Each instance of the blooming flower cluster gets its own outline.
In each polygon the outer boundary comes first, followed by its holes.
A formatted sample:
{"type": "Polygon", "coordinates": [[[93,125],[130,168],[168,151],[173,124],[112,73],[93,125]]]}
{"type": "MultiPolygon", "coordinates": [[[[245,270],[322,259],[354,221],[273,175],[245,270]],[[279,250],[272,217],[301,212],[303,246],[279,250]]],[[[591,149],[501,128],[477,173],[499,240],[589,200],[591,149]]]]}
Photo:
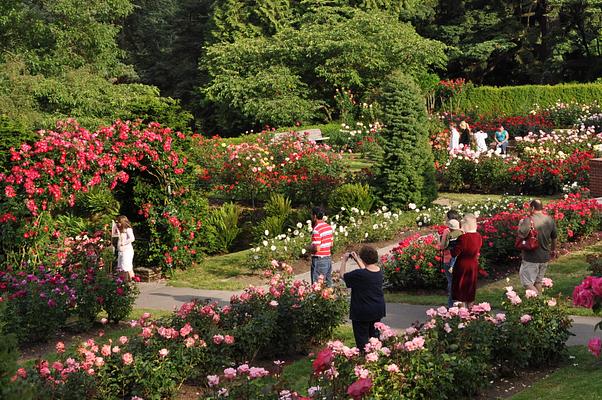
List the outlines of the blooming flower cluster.
{"type": "MultiPolygon", "coordinates": [[[[326,218],[327,222],[332,225],[334,237],[334,250],[342,248],[351,243],[374,242],[392,238],[398,233],[405,223],[400,217],[400,212],[395,212],[384,206],[369,214],[354,207],[349,210],[341,209],[339,213],[326,218]]],[[[247,263],[254,268],[263,268],[269,261],[275,258],[282,261],[289,261],[294,260],[306,254],[310,236],[312,231],[311,220],[304,223],[298,222],[295,229],[288,229],[287,233],[271,237],[269,230],[265,235],[259,246],[253,247],[247,263]]]]}
{"type": "MultiPolygon", "coordinates": [[[[575,287],[572,296],[574,305],[580,307],[590,308],[594,310],[594,312],[599,313],[602,307],[602,277],[593,276],[589,276],[583,280],[581,284],[575,287]]],[[[589,340],[588,347],[591,353],[597,358],[599,358],[602,348],[602,340],[598,337],[596,337],[589,340]]],[[[602,327],[602,321],[596,327],[597,330],[602,327]]]]}
{"type": "Polygon", "coordinates": [[[254,143],[231,144],[227,145],[218,137],[210,139],[199,138],[198,142],[199,164],[206,168],[208,178],[203,178],[205,185],[227,197],[238,200],[247,200],[266,199],[272,191],[284,194],[294,201],[323,196],[326,188],[334,187],[342,181],[343,166],[341,154],[332,150],[328,145],[318,144],[309,140],[304,135],[292,134],[276,138],[273,133],[266,132],[259,135],[254,143]]]}

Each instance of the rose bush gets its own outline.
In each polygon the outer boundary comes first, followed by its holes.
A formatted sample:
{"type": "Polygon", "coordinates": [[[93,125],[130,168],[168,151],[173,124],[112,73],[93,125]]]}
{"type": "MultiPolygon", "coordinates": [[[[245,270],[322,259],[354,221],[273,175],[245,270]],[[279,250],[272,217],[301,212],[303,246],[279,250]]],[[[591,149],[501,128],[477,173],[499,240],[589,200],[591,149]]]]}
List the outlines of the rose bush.
{"type": "MultiPolygon", "coordinates": [[[[292,267],[274,261],[270,270],[266,271],[269,281],[269,289],[249,287],[240,296],[233,296],[229,305],[220,308],[215,304],[205,304],[197,302],[184,304],[174,316],[172,321],[177,324],[189,323],[192,327],[207,335],[213,335],[216,331],[224,332],[237,339],[232,348],[231,358],[239,361],[252,360],[259,354],[263,357],[286,354],[301,350],[306,350],[309,345],[328,338],[334,328],[346,319],[347,301],[346,292],[340,288],[326,288],[321,280],[312,285],[306,282],[292,279],[292,267]]],[[[219,341],[225,338],[213,338],[219,341]]]]}
{"type": "Polygon", "coordinates": [[[16,269],[22,268],[22,262],[40,263],[55,262],[65,229],[72,229],[74,224],[82,231],[94,232],[105,227],[120,209],[119,202],[107,209],[107,204],[119,201],[135,223],[134,229],[140,241],[149,240],[152,246],[142,246],[147,251],[138,253],[137,263],[168,269],[180,260],[184,263],[189,261],[189,256],[202,247],[202,220],[207,204],[200,201],[191,202],[186,177],[192,175],[192,167],[182,152],[190,146],[189,137],[154,123],[144,127],[137,123],[117,121],[114,125],[91,132],[81,127],[73,120],[58,123],[55,131],[40,131],[38,140],[32,144],[24,144],[18,149],[11,149],[10,172],[0,174],[0,234],[2,241],[0,260],[16,269]]]}
{"type": "Polygon", "coordinates": [[[281,193],[297,203],[306,203],[308,198],[317,203],[328,198],[329,190],[343,182],[344,170],[341,154],[332,150],[328,145],[317,144],[306,139],[304,135],[292,133],[281,137],[274,137],[274,133],[266,132],[259,135],[255,142],[227,145],[218,137],[207,139],[197,136],[197,146],[193,151],[198,165],[204,168],[205,173],[201,177],[202,184],[227,199],[254,202],[258,200],[266,200],[272,192],[281,193]]]}
{"type": "MultiPolygon", "coordinates": [[[[583,280],[581,284],[575,287],[572,296],[574,305],[580,307],[591,308],[598,315],[602,309],[602,277],[594,276],[588,276],[583,280]]],[[[595,337],[589,340],[588,347],[590,352],[597,358],[599,358],[602,348],[602,341],[599,337],[595,337]]],[[[596,325],[594,330],[602,329],[602,321],[596,325]]]]}
{"type": "Polygon", "coordinates": [[[138,291],[135,285],[112,276],[102,266],[102,259],[97,256],[102,253],[104,242],[97,237],[89,239],[73,240],[67,238],[66,243],[70,244],[65,250],[65,262],[58,272],[51,268],[40,266],[34,271],[28,273],[24,271],[0,271],[0,296],[6,304],[5,322],[8,332],[15,334],[20,342],[34,342],[47,340],[67,325],[67,321],[72,317],[77,317],[77,325],[81,330],[89,327],[101,310],[106,311],[110,320],[117,321],[124,319],[130,313],[138,291]]]}

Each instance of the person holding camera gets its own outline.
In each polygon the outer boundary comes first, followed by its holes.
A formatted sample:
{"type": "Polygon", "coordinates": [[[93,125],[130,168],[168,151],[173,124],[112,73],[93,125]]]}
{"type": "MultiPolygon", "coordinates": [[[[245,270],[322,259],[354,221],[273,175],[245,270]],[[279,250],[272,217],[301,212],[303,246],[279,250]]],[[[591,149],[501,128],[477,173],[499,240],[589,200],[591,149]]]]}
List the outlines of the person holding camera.
{"type": "Polygon", "coordinates": [[[371,337],[378,337],[379,333],[374,325],[387,315],[383,289],[384,273],[378,264],[379,258],[377,250],[371,246],[363,246],[358,253],[352,252],[343,255],[339,272],[347,287],[351,289],[350,316],[357,348],[362,352],[371,337]],[[346,265],[349,258],[353,259],[360,268],[346,273],[346,265]]]}

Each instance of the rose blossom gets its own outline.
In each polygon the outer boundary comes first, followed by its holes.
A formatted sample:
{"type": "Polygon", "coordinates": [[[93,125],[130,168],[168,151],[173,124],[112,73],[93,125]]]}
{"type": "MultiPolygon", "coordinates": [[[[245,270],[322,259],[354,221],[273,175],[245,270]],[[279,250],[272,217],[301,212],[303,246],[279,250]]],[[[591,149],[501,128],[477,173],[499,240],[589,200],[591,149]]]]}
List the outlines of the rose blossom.
{"type": "Polygon", "coordinates": [[[159,351],[159,353],[160,357],[164,358],[165,357],[169,354],[169,350],[168,350],[165,348],[164,348],[159,351]]]}
{"type": "Polygon", "coordinates": [[[216,375],[209,375],[207,376],[208,384],[211,387],[219,385],[219,377],[216,375]]]}
{"type": "Polygon", "coordinates": [[[58,353],[64,353],[65,351],[65,346],[63,342],[59,341],[59,343],[58,341],[55,347],[57,352],[58,353]]]}
{"type": "Polygon", "coordinates": [[[558,304],[557,303],[556,299],[553,298],[547,301],[547,305],[550,307],[554,307],[558,304]]]}
{"type": "Polygon", "coordinates": [[[234,337],[230,335],[225,335],[224,338],[224,343],[228,345],[232,345],[235,341],[234,337]]]}
{"type": "Polygon", "coordinates": [[[391,373],[398,373],[400,371],[398,366],[395,364],[390,364],[385,367],[386,370],[391,373]]]}
{"type": "Polygon", "coordinates": [[[123,345],[124,345],[128,342],[128,338],[126,336],[122,336],[119,338],[119,342],[123,345]]]}
{"type": "Polygon", "coordinates": [[[522,324],[526,324],[532,320],[532,316],[531,316],[528,314],[523,314],[525,315],[521,316],[520,321],[522,324]]]}
{"type": "Polygon", "coordinates": [[[599,358],[602,346],[602,341],[599,337],[595,337],[595,338],[590,339],[588,343],[588,348],[591,353],[597,358],[599,358]]]}
{"type": "Polygon", "coordinates": [[[107,357],[111,355],[111,349],[110,345],[106,344],[107,345],[103,345],[101,349],[101,354],[106,357],[107,357]]]}
{"type": "Polygon", "coordinates": [[[224,340],[224,336],[220,334],[213,336],[213,342],[217,345],[221,344],[224,340]]]}
{"type": "Polygon", "coordinates": [[[354,400],[358,400],[362,398],[366,394],[369,392],[372,386],[372,382],[370,378],[361,378],[350,385],[347,390],[347,394],[353,398],[354,400]]]}
{"type": "Polygon", "coordinates": [[[526,298],[533,298],[538,296],[538,295],[537,291],[529,289],[527,289],[525,293],[526,298]]]}
{"type": "Polygon", "coordinates": [[[224,370],[224,376],[225,378],[230,380],[234,379],[237,375],[237,373],[236,369],[232,368],[228,368],[224,370]]]}
{"type": "Polygon", "coordinates": [[[132,354],[130,353],[126,353],[122,355],[122,360],[125,365],[129,365],[133,363],[134,360],[132,354]]]}

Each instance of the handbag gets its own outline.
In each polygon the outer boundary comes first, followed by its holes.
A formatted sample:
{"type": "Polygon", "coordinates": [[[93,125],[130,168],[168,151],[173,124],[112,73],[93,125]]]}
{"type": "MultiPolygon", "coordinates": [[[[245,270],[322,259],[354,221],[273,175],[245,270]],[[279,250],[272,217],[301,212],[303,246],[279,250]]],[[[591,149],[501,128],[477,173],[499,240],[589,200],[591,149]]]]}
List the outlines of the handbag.
{"type": "Polygon", "coordinates": [[[533,251],[539,247],[538,233],[534,226],[534,222],[531,217],[530,230],[528,234],[525,238],[517,237],[515,243],[515,248],[519,250],[526,251],[533,251]]]}

